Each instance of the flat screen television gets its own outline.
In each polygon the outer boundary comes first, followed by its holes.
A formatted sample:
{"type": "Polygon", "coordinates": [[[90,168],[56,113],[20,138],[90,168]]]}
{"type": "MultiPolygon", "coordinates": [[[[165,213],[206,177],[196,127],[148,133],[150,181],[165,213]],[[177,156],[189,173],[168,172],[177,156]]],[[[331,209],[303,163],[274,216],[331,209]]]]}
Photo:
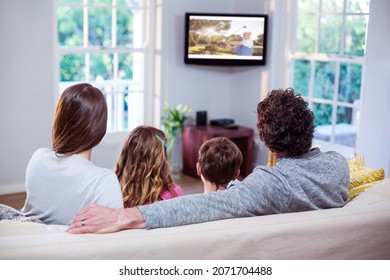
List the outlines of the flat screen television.
{"type": "Polygon", "coordinates": [[[257,14],[226,14],[204,13],[186,13],[185,18],[185,63],[190,64],[211,65],[234,66],[265,65],[266,61],[266,52],[267,26],[268,16],[257,14]]]}

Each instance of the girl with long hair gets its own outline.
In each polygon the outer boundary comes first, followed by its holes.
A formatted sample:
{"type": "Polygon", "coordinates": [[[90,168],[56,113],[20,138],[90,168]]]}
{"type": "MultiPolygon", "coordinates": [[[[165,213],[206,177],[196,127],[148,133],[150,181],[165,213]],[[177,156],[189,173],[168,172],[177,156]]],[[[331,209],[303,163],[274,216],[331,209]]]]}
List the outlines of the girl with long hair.
{"type": "Polygon", "coordinates": [[[124,208],[147,204],[151,204],[157,201],[169,199],[175,197],[182,196],[181,188],[172,181],[167,154],[167,140],[165,134],[159,129],[149,126],[139,126],[131,131],[125,142],[116,166],[115,172],[121,185],[123,198],[124,208]]]}

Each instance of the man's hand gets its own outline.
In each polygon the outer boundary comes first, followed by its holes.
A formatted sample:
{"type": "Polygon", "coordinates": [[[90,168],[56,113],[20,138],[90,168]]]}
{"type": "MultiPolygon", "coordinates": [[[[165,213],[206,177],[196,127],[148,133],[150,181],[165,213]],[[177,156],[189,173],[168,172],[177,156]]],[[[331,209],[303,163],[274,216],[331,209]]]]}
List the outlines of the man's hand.
{"type": "Polygon", "coordinates": [[[91,204],[79,212],[75,217],[68,228],[67,232],[75,234],[84,233],[107,233],[116,232],[125,229],[145,228],[146,226],[145,220],[140,212],[137,208],[117,209],[113,209],[95,204],[91,204]]]}

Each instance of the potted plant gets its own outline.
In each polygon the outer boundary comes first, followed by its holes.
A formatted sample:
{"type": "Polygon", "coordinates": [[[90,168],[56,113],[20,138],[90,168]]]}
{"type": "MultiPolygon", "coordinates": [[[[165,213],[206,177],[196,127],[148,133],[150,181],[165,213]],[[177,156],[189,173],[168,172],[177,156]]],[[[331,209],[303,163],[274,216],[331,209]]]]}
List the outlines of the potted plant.
{"type": "Polygon", "coordinates": [[[167,102],[163,109],[163,114],[161,118],[164,132],[165,132],[168,142],[168,147],[167,149],[171,170],[173,173],[177,173],[181,172],[183,164],[182,147],[182,137],[184,126],[184,124],[187,119],[187,114],[192,110],[188,107],[180,104],[175,107],[171,107],[167,102]]]}

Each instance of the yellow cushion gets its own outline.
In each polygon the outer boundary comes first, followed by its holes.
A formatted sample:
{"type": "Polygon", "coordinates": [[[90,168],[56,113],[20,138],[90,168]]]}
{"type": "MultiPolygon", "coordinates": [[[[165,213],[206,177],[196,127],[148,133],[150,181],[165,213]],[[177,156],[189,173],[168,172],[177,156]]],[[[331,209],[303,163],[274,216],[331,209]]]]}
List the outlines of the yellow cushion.
{"type": "Polygon", "coordinates": [[[384,168],[376,169],[372,169],[364,165],[364,157],[361,155],[349,160],[348,159],[348,164],[350,173],[349,196],[349,200],[351,200],[361,193],[370,188],[384,179],[384,168]]]}
{"type": "Polygon", "coordinates": [[[270,151],[269,150],[269,154],[267,166],[275,166],[276,164],[276,158],[275,154],[270,151]]]}

